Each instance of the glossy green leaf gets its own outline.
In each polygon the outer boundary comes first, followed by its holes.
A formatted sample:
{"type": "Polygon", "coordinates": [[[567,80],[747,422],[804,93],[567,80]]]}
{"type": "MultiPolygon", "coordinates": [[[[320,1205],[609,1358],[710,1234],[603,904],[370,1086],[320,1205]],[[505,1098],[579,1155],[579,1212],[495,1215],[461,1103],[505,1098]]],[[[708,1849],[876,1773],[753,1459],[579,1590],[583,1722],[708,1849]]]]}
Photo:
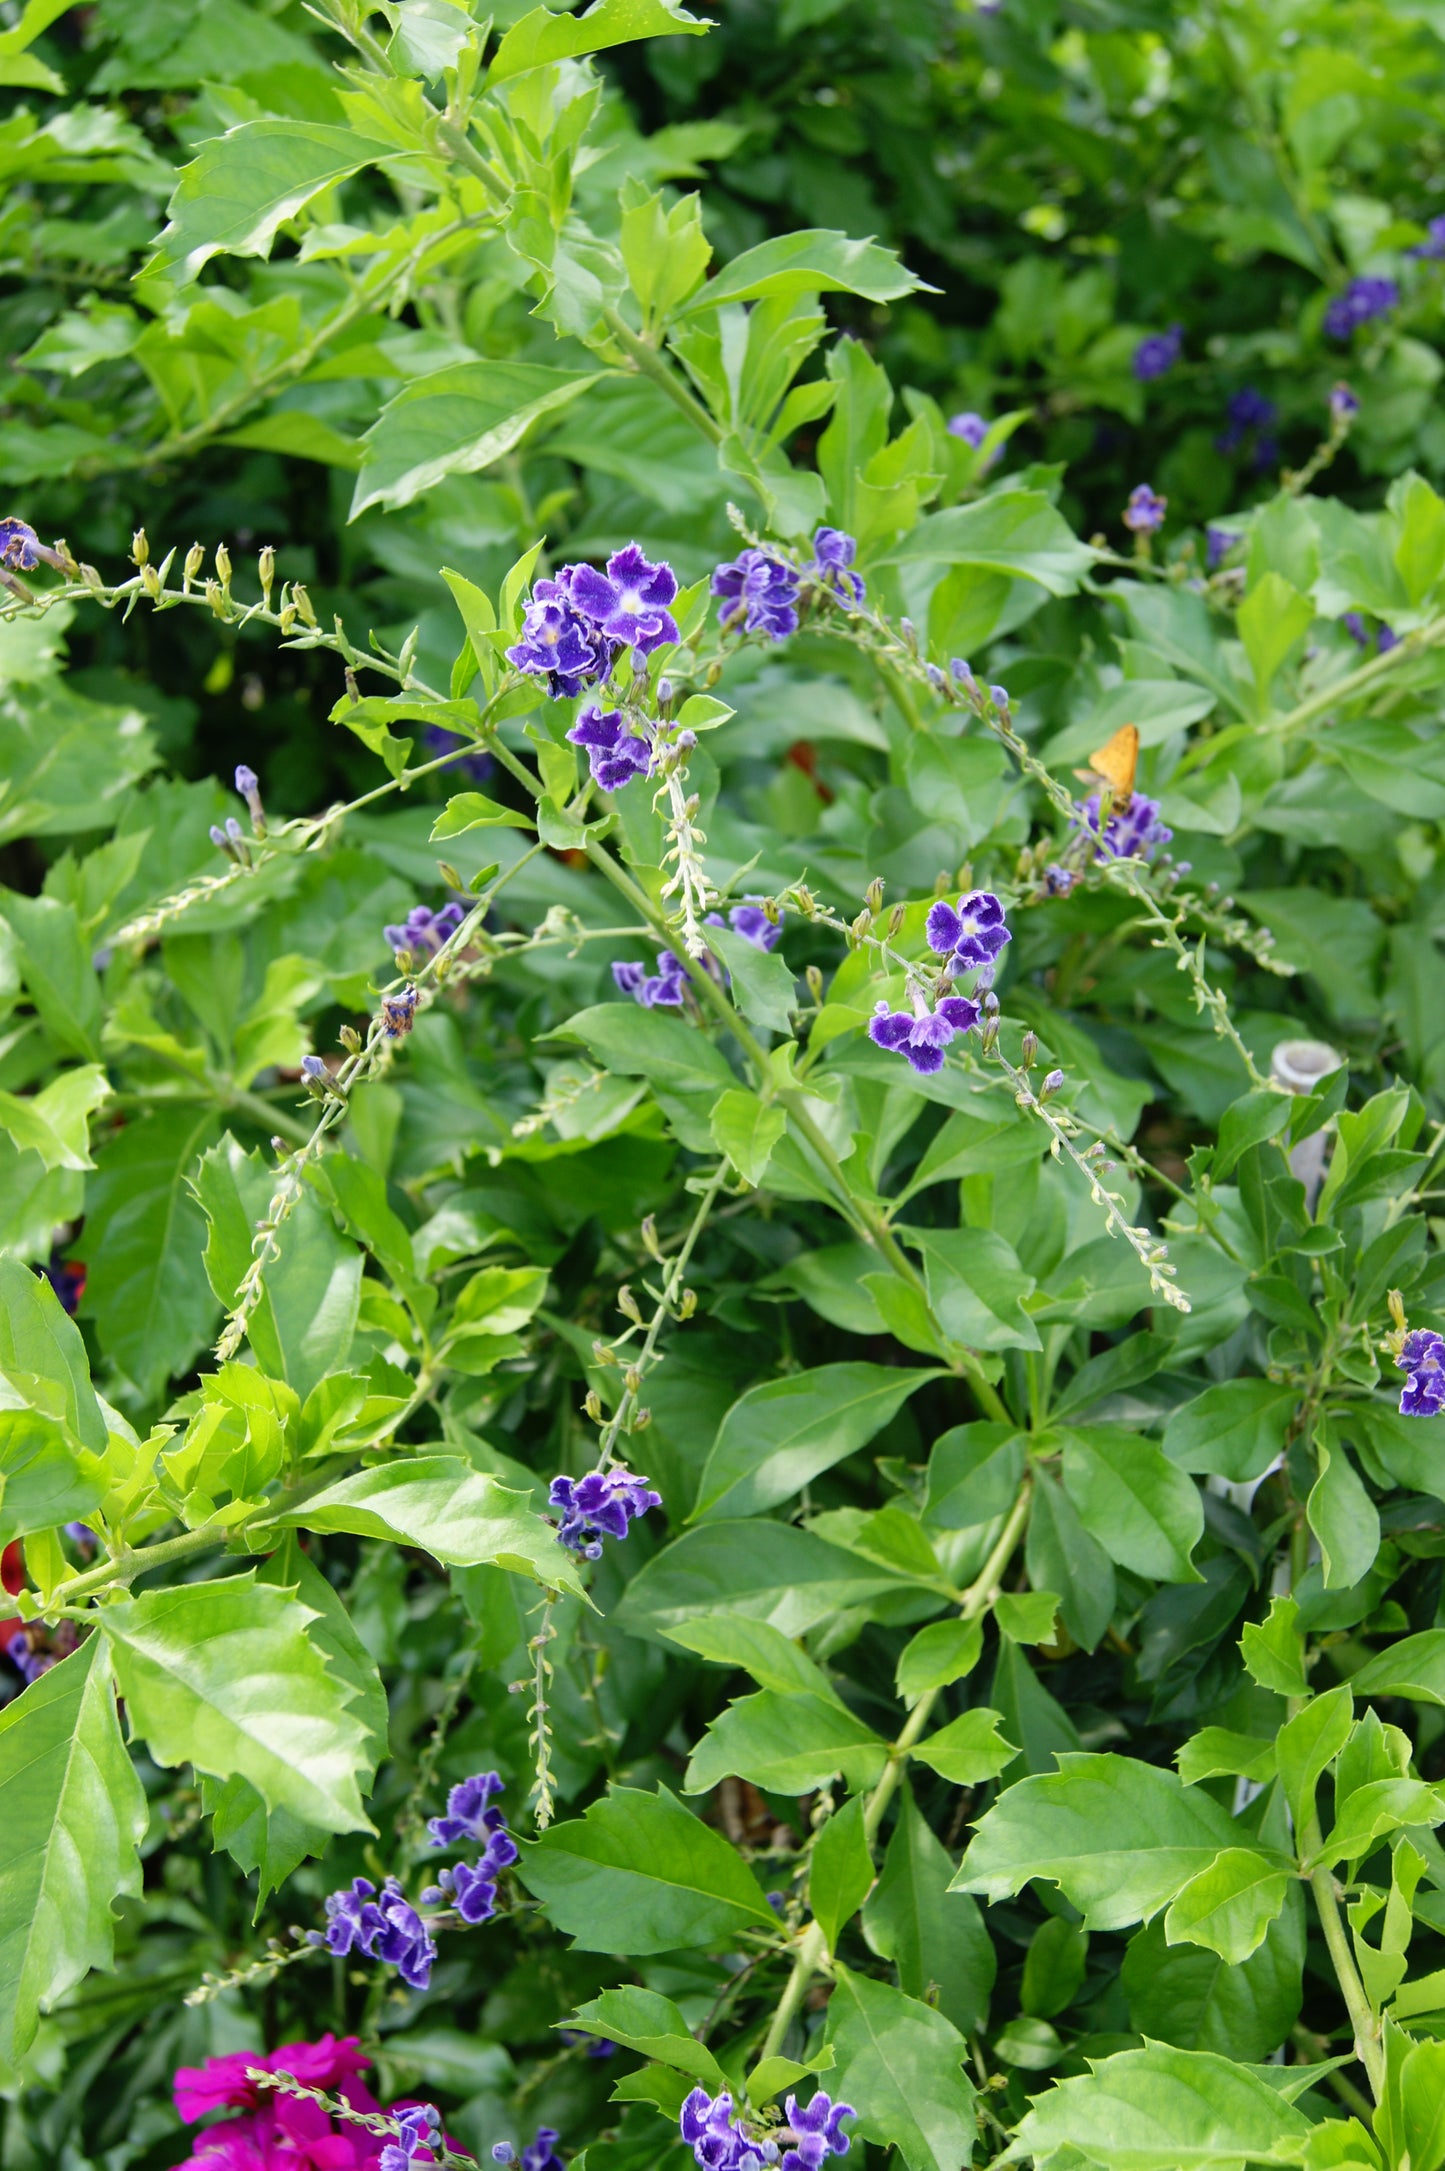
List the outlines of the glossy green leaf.
{"type": "Polygon", "coordinates": [[[514,23],[503,38],[488,70],[488,81],[495,84],[533,68],[595,52],[640,39],[681,34],[700,35],[712,26],[689,13],[677,0],[600,0],[580,18],[560,17],[545,7],[538,7],[514,23]]]}
{"type": "Polygon", "coordinates": [[[184,280],[193,280],[214,255],[267,256],[280,226],[298,214],[315,196],[365,167],[397,156],[397,144],[369,140],[351,129],[295,120],[261,119],[246,122],[202,144],[194,161],[182,170],[169,206],[170,221],[160,238],[157,265],[176,268],[184,280]]]}
{"type": "Polygon", "coordinates": [[[815,229],[776,236],[736,255],[697,295],[686,314],[697,315],[732,302],[846,291],[874,302],[889,302],[915,290],[923,283],[903,266],[894,252],[835,230],[815,229]]]}
{"type": "Polygon", "coordinates": [[[670,2000],[653,1991],[630,1985],[607,1991],[578,2009],[566,2026],[606,2041],[617,2043],[686,2074],[716,2094],[726,2087],[726,2079],[712,2052],[693,2035],[680,2009],[670,2000]]]}
{"type": "Polygon", "coordinates": [[[556,1589],[581,1590],[575,1562],[540,1516],[531,1511],[527,1494],[507,1489],[454,1456],[414,1455],[343,1479],[276,1518],[277,1527],[347,1532],[420,1546],[444,1564],[469,1567],[490,1561],[556,1589]]]}
{"type": "Polygon", "coordinates": [[[939,2011],[899,1990],[840,1967],[828,2017],[828,2036],[837,2058],[829,2092],[858,2106],[852,2129],[863,2138],[895,2147],[910,2171],[957,2171],[961,2152],[965,2161],[975,2128],[975,2093],[963,2066],[969,2051],[964,2037],[939,2011]]]}
{"type": "Polygon", "coordinates": [[[693,1618],[728,1611],[745,1618],[767,1621],[786,1636],[802,1634],[832,1614],[904,1594],[910,1587],[895,1569],[793,1526],[767,1520],[716,1521],[684,1533],[643,1566],[633,1579],[614,1617],[628,1632],[657,1639],[693,1618]]]}
{"type": "Polygon", "coordinates": [[[917,1390],[938,1373],[861,1363],[845,1363],[794,1373],[749,1389],[725,1416],[702,1474],[695,1516],[709,1521],[756,1513],[792,1497],[818,1475],[867,1444],[917,1390]]]}
{"type": "Polygon", "coordinates": [[[971,2032],[985,2023],[998,1963],[978,1905],[969,1895],[949,1888],[955,1864],[918,1810],[906,1787],[877,1883],[864,1908],[862,1930],[872,1952],[897,1968],[900,1987],[912,1998],[927,1999],[960,2031],[971,2032]]]}
{"type": "Polygon", "coordinates": [[[961,1715],[913,1747],[911,1754],[954,1785],[975,1786],[1005,1770],[1018,1753],[1018,1745],[1003,1740],[998,1731],[1000,1715],[991,1709],[977,1708],[961,1715]]]}
{"type": "Polygon", "coordinates": [[[1204,2171],[1207,2166],[1233,2167],[1246,2162],[1296,2157],[1310,2130],[1309,2121],[1261,2078],[1213,2054],[1155,2046],[1118,2053],[1095,2064],[1088,2075],[1062,2081],[1033,2099],[1017,2134],[1018,2145],[1042,2161],[1063,2147],[1110,2171],[1204,2171]]]}
{"type": "Polygon", "coordinates": [[[219,1125],[212,1111],[190,1105],[172,1115],[152,1114],[127,1124],[97,1155],[97,1173],[88,1187],[86,1249],[89,1272],[83,1306],[84,1316],[94,1320],[101,1347],[147,1395],[155,1395],[167,1379],[188,1369],[212,1332],[219,1310],[199,1269],[206,1224],[189,1188],[199,1161],[215,1141],[219,1125]]]}
{"type": "Polygon", "coordinates": [[[518,444],[534,422],[563,409],[601,379],[601,373],[569,371],[529,361],[460,363],[408,384],[387,403],[362,440],[362,457],[351,508],[352,519],[375,504],[394,509],[409,504],[451,474],[472,474],[492,465],[518,444]]]}
{"type": "Polygon", "coordinates": [[[727,1944],[746,1926],[775,1923],[755,1878],[724,1838],[697,1818],[664,1788],[655,1794],[614,1786],[605,1798],[592,1804],[583,1817],[552,1825],[539,1839],[523,1844],[519,1874],[552,1923],[582,1949],[634,1955],[727,1944]]]}
{"type": "Polygon", "coordinates": [[[1098,1425],[1063,1433],[1063,1481],[1085,1527],[1116,1563],[1137,1574],[1178,1584],[1200,1580],[1190,1557],[1203,1532],[1203,1507],[1197,1487],[1146,1438],[1116,1426],[1098,1425]]]}
{"type": "Polygon", "coordinates": [[[836,1948],[840,1932],[863,1905],[875,1880],[872,1858],[864,1830],[865,1798],[857,1793],[825,1822],[816,1836],[810,1861],[808,1893],[811,1912],[821,1928],[830,1951],[836,1948]]]}
{"type": "Polygon", "coordinates": [[[1237,1484],[1259,1478],[1282,1449],[1295,1400],[1289,1387],[1265,1380],[1240,1379],[1209,1387],[1171,1414],[1162,1442],[1164,1455],[1185,1472],[1215,1474],[1237,1484]]]}
{"type": "Polygon", "coordinates": [[[785,1695],[766,1689],[734,1701],[710,1724],[692,1755],[684,1784],[688,1793],[707,1793],[723,1778],[733,1774],[771,1792],[795,1797],[818,1788],[839,1772],[850,1791],[876,1783],[887,1759],[886,1743],[869,1727],[834,1700],[795,1690],[785,1695]]]}

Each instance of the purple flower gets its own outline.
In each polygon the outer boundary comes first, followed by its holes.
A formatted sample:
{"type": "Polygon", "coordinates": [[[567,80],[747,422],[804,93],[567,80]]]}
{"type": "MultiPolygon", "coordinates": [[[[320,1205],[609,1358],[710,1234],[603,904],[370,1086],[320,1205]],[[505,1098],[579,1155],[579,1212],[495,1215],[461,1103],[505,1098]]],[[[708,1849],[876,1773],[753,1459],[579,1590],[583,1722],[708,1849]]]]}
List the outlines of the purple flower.
{"type": "Polygon", "coordinates": [[[1379,653],[1387,653],[1398,645],[1400,637],[1387,625],[1381,624],[1372,632],[1363,614],[1357,610],[1344,613],[1340,622],[1351,638],[1366,652],[1373,648],[1379,653]]]}
{"type": "Polygon", "coordinates": [[[555,580],[538,580],[534,585],[532,599],[525,612],[519,641],[507,650],[508,659],[521,671],[546,677],[551,698],[570,698],[610,671],[614,652],[598,636],[596,629],[572,604],[568,584],[576,569],[566,566],[555,580]]]}
{"type": "MultiPolygon", "coordinates": [[[[555,2144],[559,2136],[557,2129],[540,2127],[533,2142],[523,2150],[520,2160],[522,2171],[564,2171],[562,2160],[555,2154],[555,2144]]],[[[511,2142],[501,2142],[493,2145],[491,2155],[494,2162],[500,2165],[511,2165],[520,2161],[511,2142]]]]}
{"type": "Polygon", "coordinates": [[[1206,528],[1207,570],[1212,572],[1218,568],[1239,539],[1234,533],[1211,523],[1206,528]]]}
{"type": "Polygon", "coordinates": [[[439,1848],[456,1844],[463,1840],[484,1841],[489,1834],[503,1827],[502,1812],[488,1807],[494,1795],[502,1793],[503,1783],[498,1772],[493,1771],[475,1774],[453,1786],[449,1792],[445,1814],[427,1821],[432,1844],[439,1848]]]}
{"type": "Polygon", "coordinates": [[[234,775],[234,787],[247,805],[253,827],[257,834],[265,834],[265,816],[264,807],[261,800],[257,773],[246,764],[237,765],[234,775]]]}
{"type": "Polygon", "coordinates": [[[987,419],[972,411],[965,411],[951,417],[946,425],[948,433],[962,440],[967,446],[976,451],[981,448],[991,426],[987,419]]]}
{"type": "MultiPolygon", "coordinates": [[[[491,1918],[495,1914],[497,1885],[496,1876],[484,1858],[474,1865],[462,1863],[446,1867],[440,1872],[437,1884],[426,1888],[422,1895],[424,1903],[433,1906],[450,1903],[465,1923],[474,1927],[491,1918]]],[[[506,1839],[507,1853],[506,1861],[498,1862],[496,1868],[504,1867],[517,1858],[517,1848],[508,1835],[506,1839]]]]}
{"type": "Polygon", "coordinates": [[[854,603],[862,603],[867,592],[863,578],[850,570],[856,554],[857,545],[854,538],[842,531],[826,526],[818,529],[813,538],[814,559],[810,570],[815,578],[854,603]]]}
{"type": "Polygon", "coordinates": [[[1445,1410],[1445,1338],[1431,1330],[1415,1330],[1406,1334],[1396,1364],[1408,1377],[1398,1405],[1402,1415],[1433,1416],[1445,1410]]]}
{"type": "Polygon", "coordinates": [[[63,1309],[71,1316],[75,1316],[86,1285],[87,1269],[83,1262],[62,1260],[57,1249],[52,1249],[49,1261],[38,1268],[38,1273],[49,1282],[63,1309]]]}
{"type": "Polygon", "coordinates": [[[1445,216],[1435,216],[1428,223],[1426,240],[1409,248],[1405,253],[1414,258],[1425,260],[1438,260],[1445,257],[1445,216]]]}
{"type": "Polygon", "coordinates": [[[396,995],[382,997],[381,1012],[383,1031],[386,1037],[397,1038],[409,1033],[414,1025],[419,993],[414,986],[407,985],[396,995]]]}
{"type": "Polygon", "coordinates": [[[1329,395],[1328,405],[1331,422],[1338,428],[1353,420],[1360,410],[1360,401],[1349,385],[1341,381],[1333,386],[1329,395]]]}
{"type": "Polygon", "coordinates": [[[395,2109],[392,2114],[400,2130],[399,2139],[388,2143],[382,2148],[378,2162],[378,2171],[409,2171],[414,2158],[428,2154],[440,2136],[440,2116],[435,2107],[427,2104],[417,2104],[395,2109]]]}
{"type": "MultiPolygon", "coordinates": [[[[453,775],[461,776],[474,783],[481,784],[487,780],[495,765],[492,755],[480,749],[474,749],[455,761],[451,766],[453,775]]],[[[437,756],[448,755],[471,743],[462,736],[435,724],[429,724],[424,727],[422,735],[425,745],[437,756]]]]}
{"type": "Polygon", "coordinates": [[[1048,891],[1052,896],[1068,897],[1078,878],[1074,871],[1058,864],[1050,864],[1045,871],[1045,883],[1048,891]]]}
{"type": "Polygon", "coordinates": [[[680,960],[672,951],[657,952],[657,970],[655,975],[648,975],[645,966],[636,960],[613,964],[612,973],[616,986],[644,1007],[682,1007],[687,975],[680,960]]]}
{"type": "Polygon", "coordinates": [[[1395,280],[1382,276],[1364,276],[1352,280],[1344,293],[1332,299],[1324,313],[1323,329],[1330,338],[1348,340],[1357,329],[1393,311],[1399,303],[1399,291],[1395,280]]]}
{"type": "Polygon", "coordinates": [[[56,1664],[55,1658],[37,1649],[29,1635],[23,1630],[17,1630],[9,1639],[5,1646],[6,1655],[19,1672],[28,1687],[56,1664]]]}
{"type": "MultiPolygon", "coordinates": [[[[757,900],[751,899],[730,909],[727,924],[754,947],[769,952],[775,948],[781,936],[781,926],[772,920],[757,900]]],[[[706,924],[722,926],[724,922],[721,915],[714,912],[706,915],[706,924]]]]}
{"type": "Polygon", "coordinates": [[[308,1933],[311,1944],[325,1944],[334,1955],[343,1956],[355,1949],[396,1968],[403,1981],[411,1988],[427,1989],[437,1949],[421,1916],[405,1898],[397,1878],[388,1876],[378,1898],[375,1887],[365,1878],[356,1877],[349,1889],[328,1895],[325,1904],[328,1930],[308,1933]]]}
{"type": "Polygon", "coordinates": [[[933,1013],[890,1012],[886,1002],[880,1002],[866,1030],[875,1044],[888,1050],[902,1052],[913,1069],[921,1074],[934,1074],[943,1068],[945,1049],[956,1034],[972,1029],[981,1014],[979,1005],[966,997],[950,996],[939,1001],[933,1013]]]}
{"type": "Polygon", "coordinates": [[[1126,807],[1112,812],[1100,831],[1101,796],[1093,793],[1079,809],[1081,826],[1096,842],[1094,856],[1096,860],[1152,856],[1153,851],[1171,839],[1172,831],[1159,820],[1159,803],[1136,791],[1131,796],[1126,807]]]}
{"type": "Polygon", "coordinates": [[[960,899],[956,910],[943,899],[934,904],[927,915],[926,935],[930,948],[941,955],[952,955],[956,969],[968,969],[994,962],[1011,938],[1000,900],[992,893],[976,891],[960,899]]]}
{"type": "Polygon", "coordinates": [[[1136,534],[1152,534],[1162,525],[1167,507],[1167,498],[1155,493],[1149,485],[1141,484],[1132,491],[1122,517],[1124,525],[1136,534]]]}
{"type": "Polygon", "coordinates": [[[1178,361],[1182,351],[1183,329],[1182,324],[1174,323],[1166,332],[1147,335],[1136,346],[1132,360],[1133,373],[1139,381],[1148,381],[1166,374],[1178,361]]]}
{"type": "Polygon", "coordinates": [[[777,2163],[779,2152],[776,2142],[751,2137],[736,2123],[731,2095],[725,2092],[712,2100],[701,2086],[691,2092],[680,2107],[680,2132],[682,2141],[691,2147],[700,2171],[763,2171],[763,2165],[777,2163]]]}
{"type": "Polygon", "coordinates": [[[711,578],[711,592],[724,603],[718,619],[727,631],[741,624],[744,631],[770,640],[785,638],[798,630],[799,575],[791,565],[761,549],[748,547],[734,561],[717,566],[711,578]]]}
{"type": "Polygon", "coordinates": [[[670,565],[649,561],[635,541],[609,557],[605,574],[586,564],[570,569],[570,601],[606,639],[644,655],[679,639],[677,624],[667,607],[675,600],[679,586],[670,565]]]}
{"type": "Polygon", "coordinates": [[[557,1531],[558,1543],[590,1560],[601,1556],[604,1537],[624,1538],[630,1521],[662,1503],[660,1494],[650,1489],[646,1481],[620,1465],[592,1472],[577,1480],[559,1476],[552,1481],[548,1503],[565,1511],[557,1531]]]}
{"type": "Polygon", "coordinates": [[[59,553],[40,542],[36,533],[29,525],[13,517],[0,518],[0,564],[12,570],[31,571],[42,561],[58,570],[65,570],[65,560],[59,553]]]}
{"type": "Polygon", "coordinates": [[[570,2047],[583,2046],[588,2057],[597,2060],[609,2059],[617,2053],[618,2045],[610,2039],[588,2035],[580,2031],[564,2028],[558,2030],[559,2038],[570,2047]]]}
{"type": "Polygon", "coordinates": [[[423,905],[414,906],[403,925],[386,925],[382,933],[394,953],[428,956],[435,956],[465,920],[467,908],[458,902],[451,902],[435,912],[423,905]]]}
{"type": "Polygon", "coordinates": [[[805,2107],[800,2107],[793,2095],[786,2100],[786,2117],[794,2143],[782,2158],[782,2171],[817,2171],[829,2155],[848,2153],[851,2139],[841,2131],[841,2119],[855,2115],[852,2105],[841,2102],[835,2103],[820,2088],[805,2107]]]}
{"type": "Polygon", "coordinates": [[[582,710],[575,725],[565,734],[569,742],[587,749],[592,780],[605,791],[617,792],[639,776],[648,775],[654,755],[653,743],[644,735],[628,728],[619,709],[604,711],[594,704],[582,710]]]}
{"type": "Polygon", "coordinates": [[[1400,638],[1389,626],[1382,623],[1378,629],[1376,640],[1377,649],[1380,654],[1385,654],[1399,645],[1400,638]]]}

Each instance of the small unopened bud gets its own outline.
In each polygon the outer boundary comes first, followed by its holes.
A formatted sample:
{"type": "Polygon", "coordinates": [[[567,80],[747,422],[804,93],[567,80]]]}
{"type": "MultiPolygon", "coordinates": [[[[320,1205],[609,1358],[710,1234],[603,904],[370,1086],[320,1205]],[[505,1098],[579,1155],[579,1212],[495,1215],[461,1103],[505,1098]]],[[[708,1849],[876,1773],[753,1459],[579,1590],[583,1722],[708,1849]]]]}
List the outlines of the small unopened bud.
{"type": "Polygon", "coordinates": [[[866,909],[857,915],[851,924],[851,932],[855,939],[860,940],[871,933],[873,925],[873,914],[866,909]]]}
{"type": "Polygon", "coordinates": [[[264,836],[266,829],[265,815],[259,789],[259,780],[255,771],[245,764],[241,764],[236,767],[234,778],[235,789],[247,804],[254,831],[257,836],[264,836]]]}
{"type": "Polygon", "coordinates": [[[603,1405],[600,1398],[595,1389],[589,1389],[584,1400],[584,1412],[593,1423],[601,1423],[603,1416],[603,1405]]]}
{"type": "Polygon", "coordinates": [[[361,1035],[354,1026],[347,1023],[340,1027],[338,1037],[341,1043],[349,1053],[354,1055],[360,1053],[364,1045],[361,1035]]]}
{"type": "Polygon", "coordinates": [[[687,1321],[695,1314],[698,1302],[696,1289],[688,1288],[683,1293],[677,1307],[677,1316],[682,1321],[687,1321]]]}
{"type": "Polygon", "coordinates": [[[194,543],[187,553],[183,566],[183,588],[188,592],[192,584],[200,572],[204,562],[204,547],[199,543],[194,543]]]}
{"type": "Polygon", "coordinates": [[[448,862],[438,860],[437,865],[439,874],[444,884],[453,891],[464,891],[466,886],[464,879],[458,870],[448,862]]]}
{"type": "Polygon", "coordinates": [[[358,681],[354,669],[347,664],[344,668],[344,682],[348,698],[353,702],[359,701],[360,697],[358,681]]]}
{"type": "Polygon", "coordinates": [[[822,970],[815,964],[809,964],[805,970],[805,981],[810,995],[815,1004],[821,1004],[824,986],[822,970]]]}
{"type": "Polygon", "coordinates": [[[865,892],[865,900],[870,911],[875,915],[881,911],[885,888],[884,879],[875,876],[869,883],[865,892]]]}
{"type": "Polygon", "coordinates": [[[672,702],[674,695],[674,688],[671,680],[665,675],[658,680],[656,691],[657,702],[662,707],[666,708],[672,702]]]}
{"type": "Polygon", "coordinates": [[[1048,1073],[1043,1081],[1040,1091],[1040,1099],[1049,1099],[1062,1090],[1065,1080],[1065,1075],[1062,1069],[1055,1068],[1048,1073]]]}
{"type": "Polygon", "coordinates": [[[981,1047],[985,1054],[991,1053],[996,1046],[999,1036],[999,1020],[995,1017],[990,1017],[985,1020],[981,1033],[981,1047]]]}
{"type": "Polygon", "coordinates": [[[917,633],[915,625],[909,617],[905,616],[899,619],[899,628],[904,641],[909,648],[916,653],[917,647],[917,633]]]}
{"type": "Polygon", "coordinates": [[[925,673],[931,686],[938,692],[945,692],[947,683],[943,671],[935,664],[930,662],[925,665],[925,673]]]}
{"type": "Polygon", "coordinates": [[[130,555],[132,563],[138,568],[144,568],[149,562],[149,546],[143,526],[134,531],[130,555]]]}
{"type": "Polygon", "coordinates": [[[218,545],[215,554],[216,575],[223,589],[228,591],[232,576],[232,564],[227,547],[223,543],[218,545]]]}
{"type": "Polygon", "coordinates": [[[81,579],[92,591],[99,592],[103,591],[105,583],[98,569],[86,563],[81,563],[79,570],[81,579]]]}
{"type": "Polygon", "coordinates": [[[154,601],[159,600],[163,592],[161,580],[155,568],[148,563],[140,567],[140,579],[146,594],[154,601]]]}
{"type": "Polygon", "coordinates": [[[891,909],[886,925],[887,935],[891,938],[896,936],[901,930],[907,915],[907,908],[904,902],[900,901],[891,909]]]}
{"type": "Polygon", "coordinates": [[[985,1015],[991,1019],[997,1019],[1000,1007],[999,1000],[995,991],[990,988],[985,991],[982,1001],[982,1008],[985,1015]]]}
{"type": "Polygon", "coordinates": [[[210,840],[214,846],[234,859],[236,855],[226,831],[217,825],[211,824],[209,831],[210,840]]]}
{"type": "Polygon", "coordinates": [[[304,623],[309,627],[316,628],[319,623],[305,586],[298,582],[293,582],[291,586],[291,600],[304,623]]]}
{"type": "Polygon", "coordinates": [[[288,602],[281,607],[278,620],[279,629],[283,636],[289,636],[294,632],[297,621],[297,614],[293,605],[288,602]]]}
{"type": "Polygon", "coordinates": [[[990,698],[994,706],[1006,715],[1010,708],[1010,697],[1007,690],[999,685],[991,685],[989,689],[990,698]]]}
{"type": "Polygon", "coordinates": [[[641,1222],[640,1232],[644,1245],[653,1258],[661,1261],[664,1256],[658,1238],[655,1216],[649,1213],[641,1222]]]}
{"type": "Polygon", "coordinates": [[[1389,1312],[1396,1329],[1402,1332],[1406,1330],[1407,1318],[1401,1290],[1391,1289],[1388,1293],[1387,1300],[1389,1312]]]}
{"type": "Polygon", "coordinates": [[[593,1361],[601,1368],[611,1368],[617,1365],[618,1359],[611,1345],[599,1339],[594,1339],[592,1346],[593,1361]]]}
{"type": "Polygon", "coordinates": [[[696,749],[698,743],[697,736],[690,728],[679,733],[674,743],[678,754],[686,754],[696,749]]]}
{"type": "Polygon", "coordinates": [[[1031,1069],[1036,1059],[1038,1050],[1038,1036],[1031,1028],[1023,1034],[1021,1045],[1021,1062],[1025,1070],[1031,1069]]]}
{"type": "Polygon", "coordinates": [[[275,580],[276,561],[274,546],[262,546],[258,560],[258,573],[264,601],[269,607],[270,594],[275,580]]]}
{"type": "Polygon", "coordinates": [[[650,1408],[642,1407],[637,1410],[631,1422],[630,1430],[635,1433],[645,1430],[652,1424],[652,1412],[650,1408]]]}
{"type": "Polygon", "coordinates": [[[642,1376],[635,1366],[628,1366],[624,1372],[624,1386],[629,1393],[636,1395],[640,1390],[642,1382],[642,1376]]]}
{"type": "Polygon", "coordinates": [[[303,1058],[300,1065],[301,1075],[311,1090],[323,1096],[331,1094],[334,1090],[329,1071],[323,1059],[311,1053],[303,1058]]]}
{"type": "Polygon", "coordinates": [[[635,1324],[642,1325],[642,1315],[629,1286],[624,1283],[618,1290],[616,1301],[618,1309],[635,1324]]]}
{"type": "Polygon", "coordinates": [[[707,668],[703,682],[706,687],[712,687],[717,683],[721,675],[722,665],[720,661],[716,661],[707,668]]]}

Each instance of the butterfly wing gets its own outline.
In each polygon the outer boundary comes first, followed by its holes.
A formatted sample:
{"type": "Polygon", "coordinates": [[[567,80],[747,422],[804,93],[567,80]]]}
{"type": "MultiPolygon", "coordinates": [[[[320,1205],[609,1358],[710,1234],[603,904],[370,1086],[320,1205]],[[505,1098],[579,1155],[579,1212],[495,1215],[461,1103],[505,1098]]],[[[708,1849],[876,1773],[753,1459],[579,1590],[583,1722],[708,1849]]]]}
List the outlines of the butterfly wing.
{"type": "Polygon", "coordinates": [[[1109,788],[1114,809],[1122,811],[1128,808],[1134,788],[1140,742],[1139,728],[1132,724],[1125,724],[1113,734],[1109,741],[1090,755],[1090,777],[1105,783],[1109,788]]]}

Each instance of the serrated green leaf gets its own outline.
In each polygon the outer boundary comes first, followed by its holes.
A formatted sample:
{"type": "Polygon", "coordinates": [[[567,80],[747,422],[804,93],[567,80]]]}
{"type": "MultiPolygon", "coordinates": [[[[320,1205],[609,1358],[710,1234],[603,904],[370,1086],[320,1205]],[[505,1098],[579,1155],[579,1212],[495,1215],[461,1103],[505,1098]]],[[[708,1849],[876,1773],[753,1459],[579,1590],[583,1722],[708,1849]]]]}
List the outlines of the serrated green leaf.
{"type": "Polygon", "coordinates": [[[542,1904],[549,1920],[581,1949],[632,1955],[729,1944],[745,1926],[775,1923],[754,1877],[722,1835],[701,1822],[664,1788],[654,1794],[615,1786],[580,1818],[551,1826],[539,1840],[523,1843],[519,1875],[542,1904]]]}
{"type": "Polygon", "coordinates": [[[296,119],[267,119],[248,121],[203,144],[192,163],[183,168],[169,206],[169,223],[161,235],[156,265],[177,267],[183,280],[192,280],[214,255],[267,256],[279,228],[321,192],[364,168],[397,156],[397,144],[369,140],[353,130],[296,119]]]}

